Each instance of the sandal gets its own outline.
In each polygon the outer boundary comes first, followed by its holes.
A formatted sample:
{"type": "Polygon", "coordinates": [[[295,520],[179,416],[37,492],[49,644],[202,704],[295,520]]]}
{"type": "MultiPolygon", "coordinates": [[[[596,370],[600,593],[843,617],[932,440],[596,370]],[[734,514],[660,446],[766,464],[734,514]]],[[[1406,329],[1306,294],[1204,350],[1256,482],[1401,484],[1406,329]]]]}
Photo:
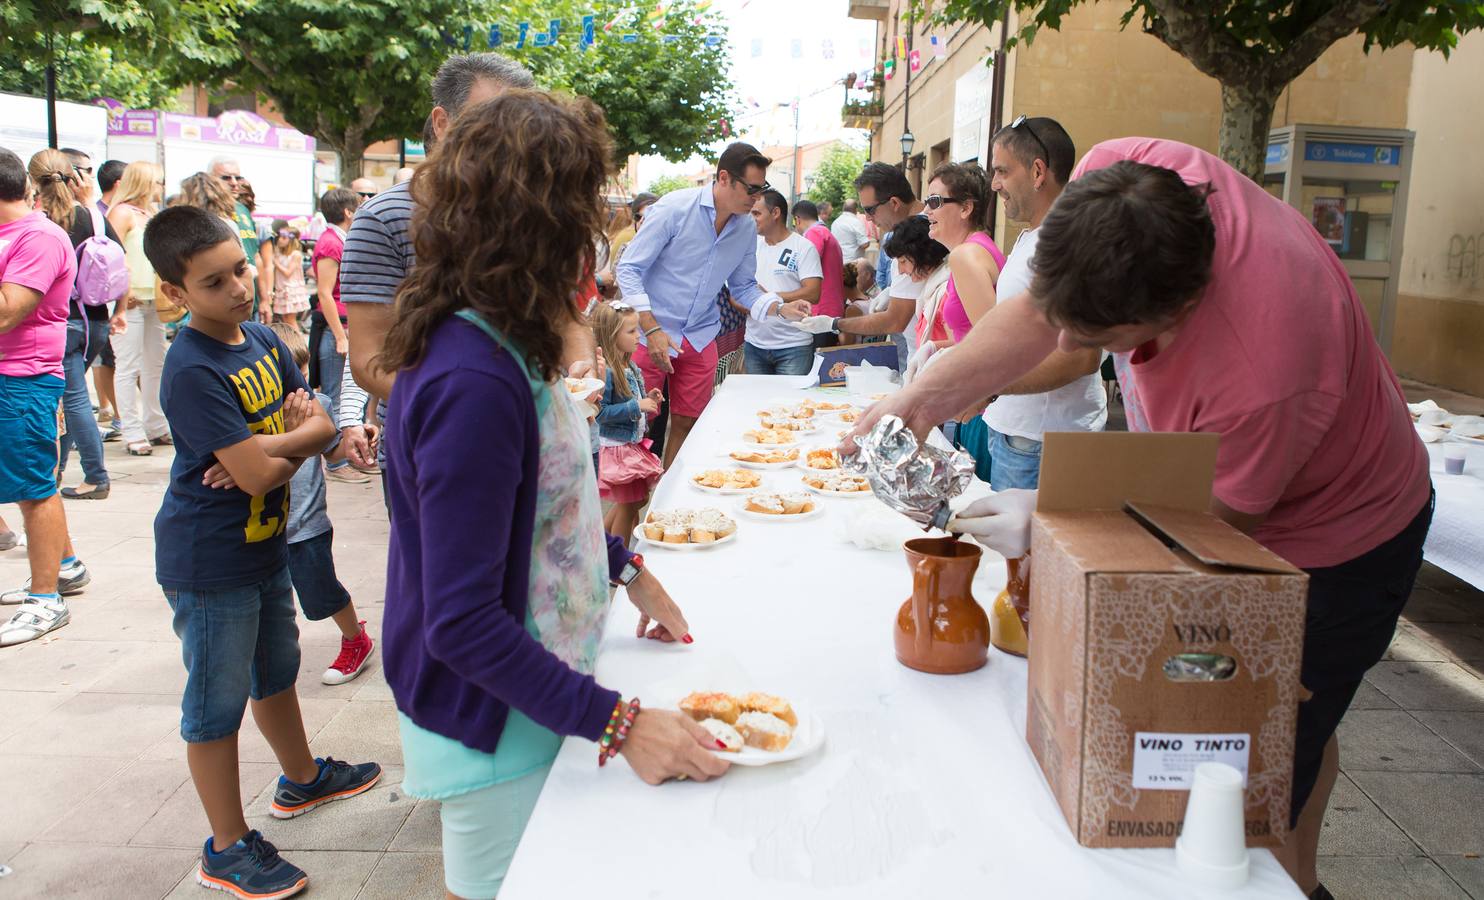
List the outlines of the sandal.
{"type": "Polygon", "coordinates": [[[80,490],[76,488],[61,488],[61,495],[67,499],[90,500],[102,500],[108,498],[110,491],[110,483],[104,483],[99,485],[93,486],[91,490],[80,490]]]}
{"type": "Polygon", "coordinates": [[[147,442],[135,442],[127,445],[127,451],[130,455],[137,456],[152,456],[152,446],[147,442]]]}
{"type": "Polygon", "coordinates": [[[153,446],[173,446],[173,440],[169,434],[150,439],[149,443],[153,446]]]}

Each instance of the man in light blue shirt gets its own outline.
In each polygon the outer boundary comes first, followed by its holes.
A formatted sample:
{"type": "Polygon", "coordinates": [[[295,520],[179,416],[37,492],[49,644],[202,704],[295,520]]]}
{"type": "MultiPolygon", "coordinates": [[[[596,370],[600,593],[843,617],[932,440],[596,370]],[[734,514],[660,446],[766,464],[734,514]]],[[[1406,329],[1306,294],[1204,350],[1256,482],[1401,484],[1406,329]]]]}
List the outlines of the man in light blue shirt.
{"type": "Polygon", "coordinates": [[[756,228],[750,214],[756,196],[769,188],[765,178],[770,160],[749,144],[733,143],[723,151],[711,186],[670,192],[646,210],[644,224],[625,251],[614,273],[625,301],[639,313],[645,351],[635,357],[645,377],[645,389],[667,390],[670,406],[670,433],[665,446],[665,465],[669,465],[711,397],[718,358],[715,341],[721,326],[717,298],[723,284],[728,286],[733,300],[759,322],[773,315],[797,322],[812,311],[807,301],[784,302],[777,295],[764,291],[756,282],[756,228]]]}

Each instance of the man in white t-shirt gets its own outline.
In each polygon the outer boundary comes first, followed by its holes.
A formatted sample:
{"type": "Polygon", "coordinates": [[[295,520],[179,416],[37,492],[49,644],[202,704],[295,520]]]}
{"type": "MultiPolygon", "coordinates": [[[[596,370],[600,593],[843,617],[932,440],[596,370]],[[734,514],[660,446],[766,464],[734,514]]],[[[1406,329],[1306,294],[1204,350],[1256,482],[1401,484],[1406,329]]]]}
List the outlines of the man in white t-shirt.
{"type": "MultiPolygon", "coordinates": [[[[1037,489],[1043,434],[1049,431],[1102,431],[1107,419],[1106,393],[1098,375],[1102,352],[1094,348],[1071,352],[1055,351],[1033,370],[1001,392],[982,415],[988,428],[987,451],[991,460],[991,486],[997,491],[1015,488],[1037,489]]],[[[1032,276],[1030,264],[1034,254],[1039,226],[1067,182],[1075,162],[1075,149],[1069,134],[1053,118],[1020,118],[996,134],[991,146],[992,189],[1002,197],[1007,218],[1028,223],[1007,258],[997,284],[996,296],[1009,299],[1029,289],[1032,276]]]]}
{"type": "Polygon", "coordinates": [[[843,201],[842,211],[829,228],[841,246],[843,258],[847,263],[863,256],[869,240],[865,226],[857,214],[858,202],[853,198],[843,201]]]}
{"type": "MultiPolygon", "coordinates": [[[[769,189],[758,195],[751,212],[757,226],[756,281],[765,291],[777,294],[784,302],[805,300],[813,304],[819,301],[823,279],[821,260],[812,242],[788,228],[788,203],[778,191],[769,189]]],[[[776,318],[748,321],[744,349],[747,375],[806,375],[812,370],[814,353],[812,336],[791,322],[776,318]]]]}

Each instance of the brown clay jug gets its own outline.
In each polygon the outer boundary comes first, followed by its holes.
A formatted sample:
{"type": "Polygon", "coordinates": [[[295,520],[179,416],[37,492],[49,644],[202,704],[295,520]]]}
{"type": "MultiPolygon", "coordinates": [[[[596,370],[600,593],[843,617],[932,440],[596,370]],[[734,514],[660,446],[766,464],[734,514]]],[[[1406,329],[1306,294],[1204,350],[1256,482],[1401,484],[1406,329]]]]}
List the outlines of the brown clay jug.
{"type": "Polygon", "coordinates": [[[913,595],[900,608],[896,621],[894,640],[897,659],[910,668],[934,674],[960,674],[978,669],[987,662],[990,633],[988,616],[972,596],[971,583],[983,552],[978,546],[950,538],[924,538],[907,541],[904,547],[913,575],[913,595]]]}
{"type": "Polygon", "coordinates": [[[1028,554],[1018,559],[1007,560],[1007,585],[996,598],[991,611],[991,639],[994,646],[1001,651],[1023,657],[1027,655],[1028,646],[1029,590],[1030,558],[1028,554]]]}

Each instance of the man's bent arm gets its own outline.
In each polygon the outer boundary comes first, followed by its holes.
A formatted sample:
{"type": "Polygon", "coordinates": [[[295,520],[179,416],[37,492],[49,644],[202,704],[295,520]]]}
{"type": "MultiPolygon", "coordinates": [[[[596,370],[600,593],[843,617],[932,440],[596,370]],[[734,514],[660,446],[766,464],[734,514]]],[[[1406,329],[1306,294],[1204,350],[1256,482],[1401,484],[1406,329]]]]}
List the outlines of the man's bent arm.
{"type": "Polygon", "coordinates": [[[346,302],[350,339],[350,364],[356,383],[370,393],[384,400],[389,398],[396,373],[385,371],[376,364],[388,333],[395,320],[395,307],[391,304],[356,302],[346,302]]]}

